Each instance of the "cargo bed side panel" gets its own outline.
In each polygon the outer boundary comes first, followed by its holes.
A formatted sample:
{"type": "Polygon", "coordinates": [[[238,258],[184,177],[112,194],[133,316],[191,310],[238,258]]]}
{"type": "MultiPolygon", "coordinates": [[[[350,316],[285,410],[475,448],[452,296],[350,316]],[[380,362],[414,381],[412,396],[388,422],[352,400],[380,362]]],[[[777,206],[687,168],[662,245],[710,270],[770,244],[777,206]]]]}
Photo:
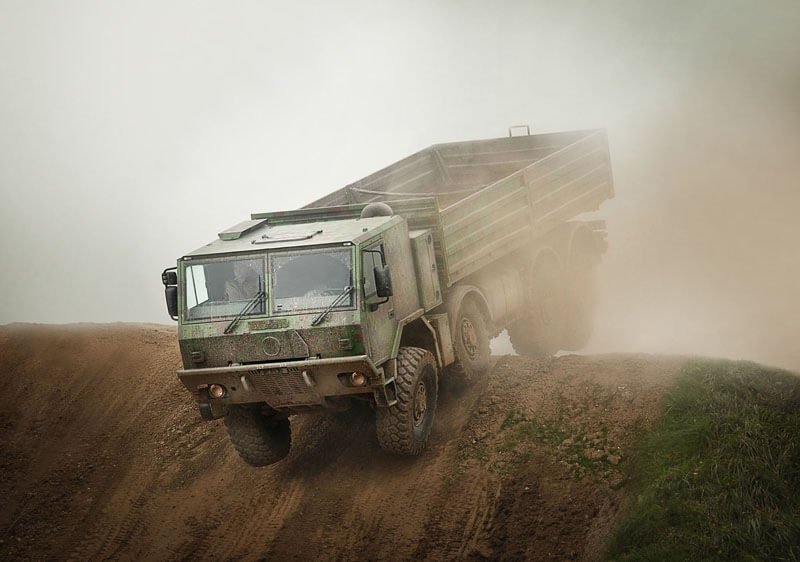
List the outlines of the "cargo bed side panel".
{"type": "Polygon", "coordinates": [[[396,213],[407,219],[411,230],[432,229],[441,284],[448,287],[519,248],[529,244],[533,238],[582,213],[597,209],[604,200],[613,197],[613,184],[605,130],[587,130],[442,144],[429,147],[307,205],[305,209],[350,204],[349,210],[334,209],[333,214],[354,213],[371,201],[389,202],[396,213]]]}
{"type": "Polygon", "coordinates": [[[597,209],[603,201],[613,196],[613,186],[606,137],[604,131],[596,131],[501,180],[442,210],[440,215],[445,283],[449,286],[530,242],[532,237],[546,232],[561,223],[582,213],[597,209]]]}

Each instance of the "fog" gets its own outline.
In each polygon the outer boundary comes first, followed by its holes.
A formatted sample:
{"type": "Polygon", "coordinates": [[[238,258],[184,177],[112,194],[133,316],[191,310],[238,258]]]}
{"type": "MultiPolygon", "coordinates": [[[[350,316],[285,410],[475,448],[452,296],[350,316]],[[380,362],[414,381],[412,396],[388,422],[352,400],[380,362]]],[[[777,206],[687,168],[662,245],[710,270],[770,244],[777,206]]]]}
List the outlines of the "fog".
{"type": "Polygon", "coordinates": [[[530,124],[534,133],[605,126],[609,132],[617,196],[599,212],[608,221],[610,249],[599,271],[600,307],[590,351],[637,351],[703,354],[747,358],[800,370],[800,352],[793,339],[800,331],[800,221],[800,4],[794,1],[562,2],[231,3],[213,2],[1,2],[0,7],[0,289],[0,322],[169,322],[164,309],[160,270],[254,212],[295,208],[421,148],[437,142],[504,136],[509,125],[530,124]]]}

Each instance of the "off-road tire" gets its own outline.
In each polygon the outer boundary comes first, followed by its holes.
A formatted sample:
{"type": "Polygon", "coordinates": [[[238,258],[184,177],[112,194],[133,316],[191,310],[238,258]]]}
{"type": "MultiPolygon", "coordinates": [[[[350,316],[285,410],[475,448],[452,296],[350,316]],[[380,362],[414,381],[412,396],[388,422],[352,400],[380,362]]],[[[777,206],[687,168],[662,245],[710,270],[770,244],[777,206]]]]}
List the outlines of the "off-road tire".
{"type": "Polygon", "coordinates": [[[457,377],[469,380],[484,373],[489,369],[491,356],[489,328],[485,317],[475,301],[468,298],[462,303],[455,322],[453,336],[457,360],[450,370],[457,377]]]}
{"type": "Polygon", "coordinates": [[[433,355],[426,350],[414,347],[400,347],[397,359],[397,372],[396,376],[397,402],[391,406],[378,408],[376,412],[376,431],[379,443],[384,450],[401,455],[418,455],[424,450],[434,420],[438,395],[438,380],[436,364],[433,355]],[[420,412],[419,401],[424,398],[424,411],[420,412]],[[418,394],[424,392],[424,397],[418,394]],[[419,390],[424,386],[424,391],[419,390]]]}
{"type": "Polygon", "coordinates": [[[579,350],[586,346],[592,334],[594,326],[596,303],[594,283],[597,259],[596,254],[581,252],[573,257],[569,272],[569,292],[566,305],[566,314],[564,340],[562,348],[566,350],[579,350]]]}
{"type": "Polygon", "coordinates": [[[524,317],[509,326],[508,331],[512,345],[516,353],[523,356],[535,358],[543,358],[552,356],[563,346],[566,319],[564,286],[560,268],[554,261],[544,261],[535,265],[528,279],[527,286],[526,312],[524,317]]]}
{"type": "Polygon", "coordinates": [[[226,428],[231,441],[241,458],[248,464],[255,467],[261,467],[276,463],[288,455],[291,444],[291,436],[290,423],[288,419],[279,419],[264,415],[258,407],[239,405],[232,405],[224,419],[226,428]]]}

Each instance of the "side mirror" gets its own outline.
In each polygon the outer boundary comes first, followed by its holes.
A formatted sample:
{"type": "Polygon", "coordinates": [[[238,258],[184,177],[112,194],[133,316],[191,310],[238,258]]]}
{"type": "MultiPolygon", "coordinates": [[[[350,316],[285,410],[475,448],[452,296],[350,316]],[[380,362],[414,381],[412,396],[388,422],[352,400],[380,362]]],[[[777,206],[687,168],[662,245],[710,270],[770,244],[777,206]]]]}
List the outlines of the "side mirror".
{"type": "Polygon", "coordinates": [[[174,320],[178,320],[178,287],[174,285],[170,285],[165,288],[165,295],[167,308],[169,316],[174,320]]]}
{"type": "Polygon", "coordinates": [[[393,290],[392,285],[391,274],[389,266],[385,265],[386,266],[376,266],[374,269],[374,276],[376,284],[376,292],[378,297],[387,298],[393,295],[393,290]]]}
{"type": "Polygon", "coordinates": [[[178,303],[177,272],[175,267],[165,269],[162,273],[162,282],[165,287],[165,295],[168,313],[173,320],[178,320],[178,303]]]}
{"type": "Polygon", "coordinates": [[[177,273],[175,269],[171,268],[166,270],[162,274],[162,283],[166,286],[177,285],[177,273]]]}

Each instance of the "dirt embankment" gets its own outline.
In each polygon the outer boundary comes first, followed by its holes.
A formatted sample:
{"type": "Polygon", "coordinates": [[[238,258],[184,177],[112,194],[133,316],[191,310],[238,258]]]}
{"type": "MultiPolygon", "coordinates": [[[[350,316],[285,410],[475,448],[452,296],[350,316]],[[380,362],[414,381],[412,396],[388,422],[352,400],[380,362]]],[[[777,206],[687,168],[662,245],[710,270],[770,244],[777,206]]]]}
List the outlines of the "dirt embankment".
{"type": "Polygon", "coordinates": [[[10,326],[0,328],[0,369],[3,391],[0,395],[0,494],[5,504],[0,513],[0,558],[73,559],[379,559],[596,559],[625,492],[621,469],[633,439],[659,411],[659,400],[681,366],[681,359],[634,356],[568,357],[538,362],[512,357],[500,358],[491,374],[469,385],[446,385],[428,450],[419,458],[397,458],[378,449],[369,410],[292,418],[294,447],[288,459],[266,469],[251,469],[237,458],[220,422],[202,423],[190,398],[173,374],[179,363],[174,329],[158,326],[107,325],[58,327],[10,326]]]}

